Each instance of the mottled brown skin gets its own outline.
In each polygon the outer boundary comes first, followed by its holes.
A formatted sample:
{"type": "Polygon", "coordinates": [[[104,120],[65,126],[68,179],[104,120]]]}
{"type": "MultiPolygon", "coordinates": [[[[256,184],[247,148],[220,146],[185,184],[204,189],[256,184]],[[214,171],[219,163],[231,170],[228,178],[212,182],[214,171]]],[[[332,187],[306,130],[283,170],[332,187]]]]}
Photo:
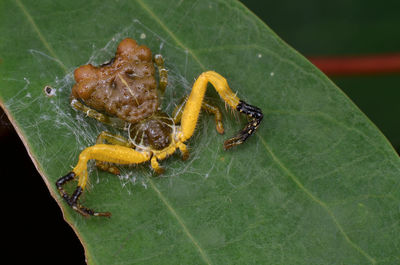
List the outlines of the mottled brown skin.
{"type": "Polygon", "coordinates": [[[134,125],[130,129],[130,138],[133,143],[138,146],[150,147],[151,150],[155,150],[159,151],[169,146],[172,142],[172,137],[173,127],[174,123],[172,119],[165,114],[160,112],[149,118],[134,125]]]}
{"type": "Polygon", "coordinates": [[[81,101],[86,105],[98,111],[106,113],[108,115],[115,116],[129,123],[134,123],[147,118],[157,111],[159,105],[157,93],[157,85],[155,77],[155,70],[150,49],[145,46],[139,46],[134,40],[127,38],[122,41],[119,45],[114,59],[111,63],[96,67],[90,64],[79,67],[74,72],[76,83],[73,87],[71,96],[81,101]]]}

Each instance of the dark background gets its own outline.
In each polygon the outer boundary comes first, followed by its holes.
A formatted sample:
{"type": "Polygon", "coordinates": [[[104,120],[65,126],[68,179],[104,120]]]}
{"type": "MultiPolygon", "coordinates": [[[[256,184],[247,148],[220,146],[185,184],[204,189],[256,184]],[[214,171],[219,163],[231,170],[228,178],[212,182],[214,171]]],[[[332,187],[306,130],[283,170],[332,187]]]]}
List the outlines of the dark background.
{"type": "MultiPolygon", "coordinates": [[[[400,53],[400,1],[394,0],[373,1],[369,0],[342,0],[330,1],[312,0],[294,1],[290,0],[270,1],[242,0],[241,2],[247,6],[286,42],[305,56],[313,56],[364,55],[370,55],[390,53],[400,53]]],[[[330,77],[376,125],[385,135],[399,153],[400,145],[400,73],[395,74],[386,74],[362,76],[330,77]]]]}
{"type": "MultiPolygon", "coordinates": [[[[391,1],[349,0],[326,1],[314,0],[292,1],[287,0],[273,1],[243,0],[242,2],[258,16],[285,41],[305,56],[328,55],[361,55],[400,52],[400,1],[396,0],[391,1]]],[[[2,215],[6,222],[2,227],[11,229],[9,233],[3,228],[7,247],[19,255],[7,253],[16,264],[29,263],[53,264],[56,259],[62,263],[85,264],[83,248],[69,225],[64,222],[60,209],[49,193],[45,185],[30,159],[22,143],[4,114],[0,112],[0,145],[3,151],[1,162],[3,185],[7,195],[3,200],[4,209],[2,215]]],[[[336,77],[331,78],[386,135],[399,153],[400,147],[400,125],[398,117],[400,113],[400,74],[336,77]]]]}

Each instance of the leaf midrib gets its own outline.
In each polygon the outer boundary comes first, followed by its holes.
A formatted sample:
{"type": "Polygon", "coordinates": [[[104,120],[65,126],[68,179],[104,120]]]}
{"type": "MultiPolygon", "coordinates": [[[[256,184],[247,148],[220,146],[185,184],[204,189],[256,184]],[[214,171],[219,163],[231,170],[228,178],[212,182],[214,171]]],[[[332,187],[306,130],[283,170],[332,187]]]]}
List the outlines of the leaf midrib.
{"type": "Polygon", "coordinates": [[[52,48],[43,35],[33,19],[26,8],[22,3],[20,0],[15,0],[15,1],[19,8],[20,8],[35,32],[37,33],[38,37],[50,54],[55,60],[60,67],[62,68],[65,73],[69,73],[67,68],[57,56],[53,49],[52,48]]]}
{"type": "Polygon", "coordinates": [[[359,246],[351,240],[336,217],[326,203],[321,200],[314,195],[309,191],[291,171],[285,165],[275,154],[265,141],[263,137],[258,134],[257,135],[264,147],[269,154],[272,159],[285,174],[296,184],[298,188],[308,196],[311,200],[319,205],[330,217],[336,226],[340,233],[344,238],[350,245],[352,247],[362,254],[365,257],[373,264],[377,264],[374,258],[373,258],[367,253],[359,246]]]}
{"type": "Polygon", "coordinates": [[[159,198],[175,218],[179,224],[182,228],[184,233],[191,241],[199,251],[202,258],[206,263],[210,265],[212,264],[210,260],[205,252],[199,244],[198,242],[193,236],[187,227],[184,221],[183,220],[177,213],[166,198],[164,196],[154,183],[151,178],[147,177],[148,181],[149,182],[151,187],[156,193],[159,198]]]}

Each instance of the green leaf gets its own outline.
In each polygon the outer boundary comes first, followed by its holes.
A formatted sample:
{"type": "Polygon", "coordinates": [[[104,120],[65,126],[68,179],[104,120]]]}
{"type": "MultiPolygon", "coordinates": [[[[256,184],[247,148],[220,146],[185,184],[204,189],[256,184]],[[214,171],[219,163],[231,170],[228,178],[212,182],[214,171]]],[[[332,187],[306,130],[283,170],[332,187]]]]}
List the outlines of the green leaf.
{"type": "MultiPolygon", "coordinates": [[[[229,0],[211,1],[117,1],[113,2],[85,1],[42,1],[38,3],[16,0],[1,2],[0,30],[2,38],[0,45],[0,101],[26,145],[51,193],[62,207],[66,221],[74,228],[85,248],[88,264],[394,264],[400,261],[399,193],[400,181],[400,161],[392,147],[377,129],[334,84],[300,55],[284,43],[266,26],[238,2],[229,0]],[[188,161],[182,161],[177,154],[161,162],[167,172],[161,177],[154,176],[148,164],[123,168],[119,177],[100,172],[91,164],[91,189],[81,198],[83,205],[114,213],[111,218],[83,218],[66,206],[57,193],[54,182],[74,166],[82,149],[94,144],[97,134],[103,130],[112,130],[72,110],[69,106],[70,89],[74,82],[72,74],[75,68],[86,63],[101,64],[111,58],[119,41],[128,36],[150,47],[154,53],[163,53],[169,72],[169,84],[162,106],[170,112],[183,95],[189,92],[195,78],[203,71],[210,69],[221,73],[242,99],[261,108],[265,117],[256,135],[243,145],[227,152],[222,147],[224,138],[216,133],[212,118],[202,114],[195,135],[187,142],[192,154],[188,161]],[[49,97],[44,94],[44,86],[54,87],[56,95],[49,97]]],[[[227,136],[234,134],[246,122],[225,111],[224,122],[227,136]]],[[[221,102],[210,86],[209,97],[221,102]]]]}
{"type": "MultiPolygon", "coordinates": [[[[376,1],[354,0],[339,0],[332,2],[313,0],[300,1],[286,0],[275,1],[241,0],[264,21],[268,21],[269,25],[282,38],[301,53],[307,56],[329,55],[333,56],[342,55],[360,55],[394,53],[399,52],[400,42],[400,34],[398,34],[400,25],[400,17],[398,13],[400,6],[400,1],[390,1],[378,6],[376,1]],[[390,40],[383,45],[381,40],[390,40]]],[[[400,97],[400,89],[398,89],[400,81],[400,72],[382,75],[370,75],[333,77],[332,79],[378,127],[388,139],[398,152],[400,152],[400,124],[397,117],[400,112],[400,106],[397,102],[400,97]]]]}

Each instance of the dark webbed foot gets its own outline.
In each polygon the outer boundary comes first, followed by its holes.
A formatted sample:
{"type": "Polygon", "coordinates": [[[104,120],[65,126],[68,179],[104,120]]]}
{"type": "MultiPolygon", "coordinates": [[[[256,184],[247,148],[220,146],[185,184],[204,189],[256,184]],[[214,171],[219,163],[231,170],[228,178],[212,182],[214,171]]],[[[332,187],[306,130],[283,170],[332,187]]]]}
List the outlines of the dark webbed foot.
{"type": "Polygon", "coordinates": [[[255,132],[263,118],[262,110],[257,107],[250,105],[245,102],[241,100],[240,100],[238,106],[237,104],[236,110],[247,115],[250,119],[250,122],[235,136],[229,139],[224,142],[224,149],[226,150],[231,148],[234,146],[241,144],[250,136],[255,132]]]}
{"type": "Polygon", "coordinates": [[[56,185],[59,192],[62,197],[67,203],[70,207],[82,215],[86,217],[91,216],[99,216],[110,217],[112,213],[106,212],[96,212],[79,204],[78,200],[83,191],[82,187],[78,186],[75,190],[71,197],[66,192],[63,187],[63,185],[72,180],[76,177],[74,172],[69,172],[68,174],[64,176],[57,180],[56,185]]]}

